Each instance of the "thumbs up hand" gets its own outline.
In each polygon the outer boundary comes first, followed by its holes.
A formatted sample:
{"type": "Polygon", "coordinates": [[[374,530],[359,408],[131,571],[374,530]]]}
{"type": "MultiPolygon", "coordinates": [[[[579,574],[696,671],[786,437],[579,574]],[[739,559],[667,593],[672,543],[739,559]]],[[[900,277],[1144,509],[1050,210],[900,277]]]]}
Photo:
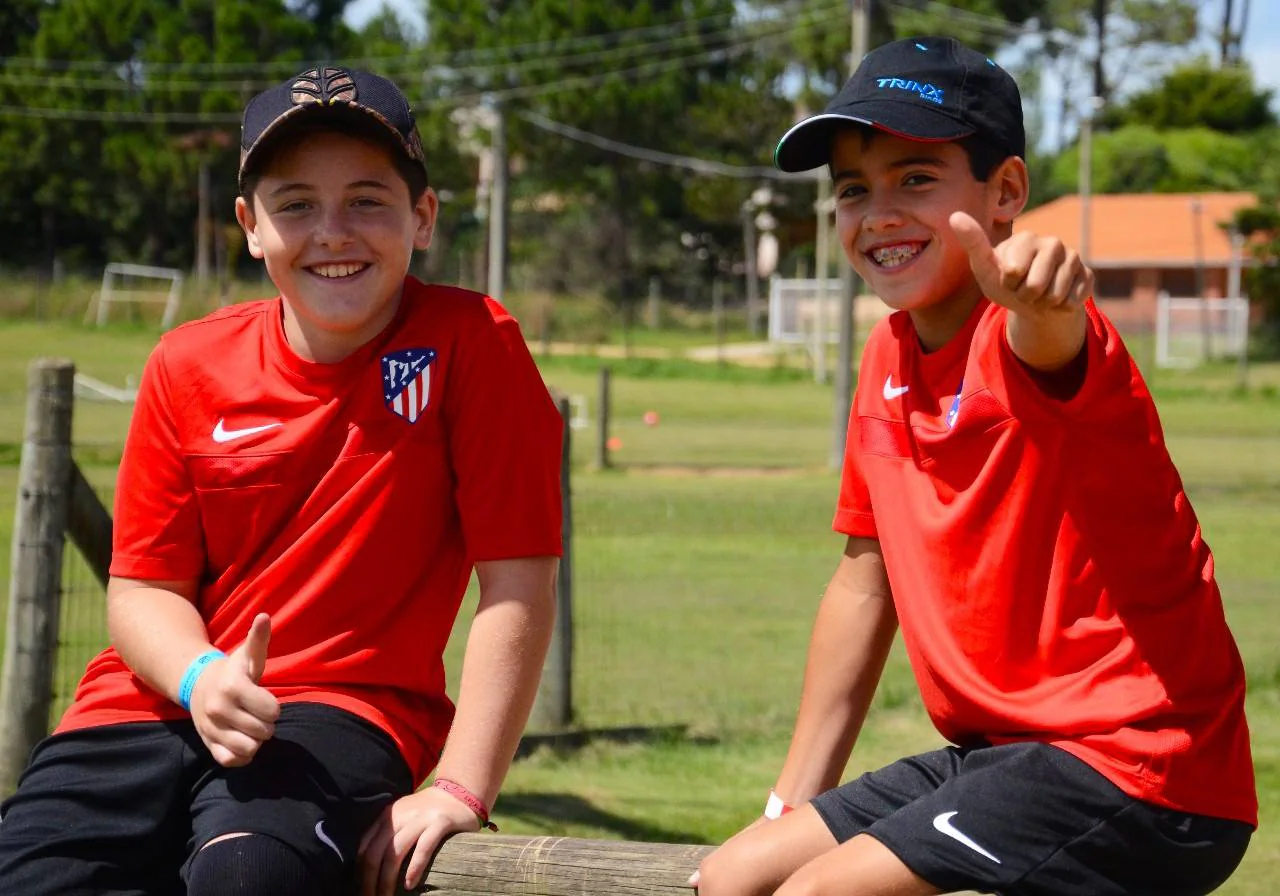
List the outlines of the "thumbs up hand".
{"type": "Polygon", "coordinates": [[[270,617],[264,613],[259,613],[251,624],[250,631],[245,641],[231,654],[239,658],[247,675],[255,685],[260,682],[266,665],[271,626],[270,617]]]}
{"type": "Polygon", "coordinates": [[[971,268],[979,285],[988,299],[1016,313],[1037,316],[1053,312],[1078,311],[1093,290],[1094,276],[1075,251],[1067,248],[1057,237],[1043,237],[1027,232],[1016,233],[994,247],[985,231],[968,213],[956,212],[950,216],[949,222],[960,244],[967,252],[971,268]]]}
{"type": "Polygon", "coordinates": [[[192,715],[197,731],[217,762],[224,767],[242,766],[250,762],[262,744],[274,734],[274,724],[280,713],[279,703],[274,695],[259,685],[266,667],[271,628],[270,617],[263,612],[255,617],[245,640],[227,656],[212,662],[196,682],[190,701],[192,715]]]}

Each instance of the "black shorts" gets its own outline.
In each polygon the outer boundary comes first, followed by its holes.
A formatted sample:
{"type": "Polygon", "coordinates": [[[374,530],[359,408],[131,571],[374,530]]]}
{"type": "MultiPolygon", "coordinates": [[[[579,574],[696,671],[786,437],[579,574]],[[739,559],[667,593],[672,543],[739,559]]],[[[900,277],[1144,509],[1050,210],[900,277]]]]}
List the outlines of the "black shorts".
{"type": "Polygon", "coordinates": [[[969,890],[1015,896],[1203,896],[1223,883],[1241,862],[1253,829],[1243,822],[1184,813],[1132,798],[1086,764],[1063,750],[1037,742],[974,748],[951,747],[902,760],[818,796],[811,802],[840,843],[865,832],[883,843],[915,873],[944,892],[969,890]]]}
{"type": "Polygon", "coordinates": [[[0,896],[85,896],[112,893],[184,894],[186,866],[198,850],[218,835],[241,832],[269,835],[291,846],[315,868],[332,868],[335,875],[351,874],[360,837],[388,803],[412,791],[412,774],[388,734],[347,712],[322,704],[283,704],[274,735],[245,767],[227,769],[214,762],[190,721],[120,724],[78,730],[46,738],[36,749],[14,795],[0,807],[0,896]]]}

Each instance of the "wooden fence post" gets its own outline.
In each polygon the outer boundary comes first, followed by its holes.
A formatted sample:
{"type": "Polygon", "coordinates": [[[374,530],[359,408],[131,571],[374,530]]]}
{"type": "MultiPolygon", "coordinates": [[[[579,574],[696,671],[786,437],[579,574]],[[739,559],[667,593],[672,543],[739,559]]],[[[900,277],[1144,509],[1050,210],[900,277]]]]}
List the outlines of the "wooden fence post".
{"type": "Polygon", "coordinates": [[[31,750],[48,732],[60,613],[61,571],[64,536],[68,524],[71,483],[71,425],[74,396],[74,363],[63,359],[38,359],[29,366],[26,415],[13,536],[6,642],[0,686],[0,790],[11,792],[28,760],[31,750]]]}
{"type": "Polygon", "coordinates": [[[713,325],[715,337],[716,353],[716,360],[718,364],[724,364],[725,330],[725,316],[723,292],[724,282],[717,276],[712,281],[711,287],[713,316],[713,325]]]}
{"type": "Polygon", "coordinates": [[[562,505],[562,554],[556,582],[556,619],[531,718],[531,727],[540,731],[558,731],[567,728],[572,721],[573,589],[572,545],[573,537],[571,485],[571,432],[572,409],[567,396],[558,396],[556,400],[563,422],[561,481],[562,505]]]}
{"type": "Polygon", "coordinates": [[[610,411],[610,386],[611,372],[609,367],[601,367],[599,371],[596,460],[596,469],[607,469],[610,465],[609,447],[610,411]]]}
{"type": "Polygon", "coordinates": [[[612,841],[557,837],[524,837],[481,833],[453,835],[438,851],[424,885],[416,892],[438,896],[513,896],[613,896],[622,892],[631,896],[694,896],[686,881],[712,846],[612,841]]]}

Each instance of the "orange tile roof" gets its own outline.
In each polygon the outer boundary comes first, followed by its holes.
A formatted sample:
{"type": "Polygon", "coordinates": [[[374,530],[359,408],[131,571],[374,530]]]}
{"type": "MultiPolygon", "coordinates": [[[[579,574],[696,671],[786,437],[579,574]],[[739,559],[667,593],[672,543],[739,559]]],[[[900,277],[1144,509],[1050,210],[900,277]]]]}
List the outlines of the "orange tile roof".
{"type": "MultiPolygon", "coordinates": [[[[1207,265],[1227,265],[1231,258],[1230,239],[1218,224],[1228,222],[1236,210],[1255,205],[1258,200],[1253,193],[1159,194],[1119,194],[1093,195],[1090,200],[1090,231],[1089,262],[1096,267],[1194,266],[1198,260],[1207,265]],[[1200,201],[1199,228],[1200,256],[1197,260],[1197,216],[1193,207],[1194,200],[1200,201]]],[[[1068,195],[1026,212],[1016,220],[1015,229],[1056,236],[1069,246],[1079,248],[1081,240],[1081,201],[1079,195],[1068,195]]]]}

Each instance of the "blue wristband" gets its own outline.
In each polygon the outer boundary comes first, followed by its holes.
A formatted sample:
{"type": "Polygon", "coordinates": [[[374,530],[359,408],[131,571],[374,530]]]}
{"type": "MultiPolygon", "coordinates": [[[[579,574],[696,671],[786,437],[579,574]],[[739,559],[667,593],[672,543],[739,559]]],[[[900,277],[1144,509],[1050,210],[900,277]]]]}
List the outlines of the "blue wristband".
{"type": "Polygon", "coordinates": [[[190,711],[190,701],[196,682],[207,666],[215,660],[226,657],[222,651],[215,649],[211,649],[197,656],[187,667],[180,684],[178,696],[178,702],[186,710],[190,711]]]}

